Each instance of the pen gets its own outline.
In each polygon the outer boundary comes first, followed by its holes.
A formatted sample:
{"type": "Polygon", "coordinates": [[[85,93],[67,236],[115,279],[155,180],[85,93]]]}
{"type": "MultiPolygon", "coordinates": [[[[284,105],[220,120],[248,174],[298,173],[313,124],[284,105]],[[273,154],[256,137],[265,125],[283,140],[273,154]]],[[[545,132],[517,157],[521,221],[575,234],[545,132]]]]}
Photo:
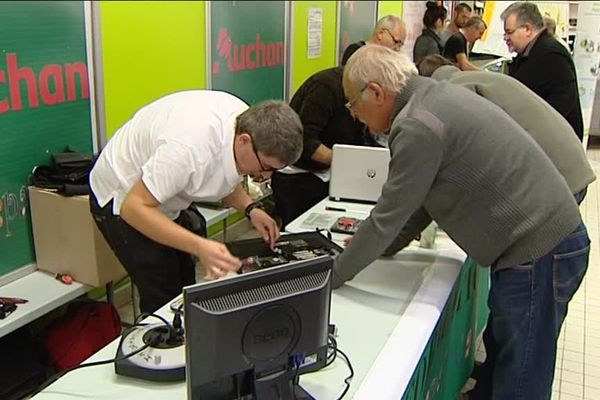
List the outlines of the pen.
{"type": "Polygon", "coordinates": [[[342,208],[326,206],[325,209],[326,211],[330,211],[347,212],[353,214],[353,213],[362,214],[369,214],[369,211],[363,210],[355,210],[342,208]]]}
{"type": "Polygon", "coordinates": [[[20,298],[10,297],[0,297],[0,303],[9,304],[21,304],[26,303],[29,301],[28,300],[20,298]]]}

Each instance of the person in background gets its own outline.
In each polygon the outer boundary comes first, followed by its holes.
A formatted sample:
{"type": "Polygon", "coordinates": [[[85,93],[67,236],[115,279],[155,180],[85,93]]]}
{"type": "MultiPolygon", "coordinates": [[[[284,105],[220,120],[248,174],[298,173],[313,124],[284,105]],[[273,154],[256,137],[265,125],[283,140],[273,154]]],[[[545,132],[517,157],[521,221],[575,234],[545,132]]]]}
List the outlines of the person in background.
{"type": "Polygon", "coordinates": [[[406,39],[407,33],[406,27],[403,21],[399,18],[393,15],[388,15],[379,19],[373,31],[371,38],[367,41],[361,41],[350,44],[343,53],[340,66],[344,66],[352,54],[358,49],[368,43],[381,45],[396,51],[400,51],[406,39]]]}
{"type": "Polygon", "coordinates": [[[463,28],[471,16],[472,10],[471,6],[466,3],[459,3],[454,7],[453,11],[452,20],[450,21],[442,32],[441,36],[442,44],[446,45],[445,44],[449,37],[458,32],[462,28],[463,28]]]}
{"type": "Polygon", "coordinates": [[[469,44],[473,45],[476,41],[482,37],[487,27],[486,23],[479,16],[474,16],[467,21],[464,27],[448,38],[444,47],[443,56],[456,64],[462,71],[475,71],[481,70],[469,61],[469,44]]]}
{"type": "Polygon", "coordinates": [[[271,247],[280,236],[276,222],[253,202],[240,185],[243,175],[270,177],[272,172],[296,161],[302,151],[302,127],[299,117],[288,105],[279,101],[268,101],[249,108],[243,101],[228,93],[208,90],[190,90],[167,95],[143,107],[115,133],[101,153],[90,174],[90,210],[101,232],[139,290],[141,312],[153,312],[182,292],[182,287],[195,283],[195,264],[191,256],[199,257],[209,279],[219,278],[240,268],[240,260],[230,254],[224,244],[203,238],[191,231],[182,214],[193,202],[225,200],[227,205],[244,212],[271,247]]]}
{"type": "Polygon", "coordinates": [[[388,178],[382,189],[382,194],[368,218],[364,220],[343,253],[335,259],[332,274],[332,287],[339,288],[375,260],[401,232],[424,228],[412,223],[416,212],[423,209],[478,264],[491,266],[489,301],[490,313],[485,335],[491,339],[486,362],[493,372],[491,381],[478,381],[469,399],[546,399],[550,397],[556,356],[556,343],[569,302],[581,283],[588,266],[590,242],[576,202],[565,180],[530,135],[499,107],[468,90],[457,85],[417,76],[416,69],[407,57],[378,46],[365,46],[354,54],[344,69],[343,85],[346,98],[353,99],[352,112],[374,132],[390,131],[389,145],[391,155],[388,178]]]}
{"type": "Polygon", "coordinates": [[[544,27],[545,27],[549,35],[550,35],[556,39],[559,43],[565,47],[570,54],[571,50],[567,42],[564,41],[561,37],[556,34],[556,22],[553,18],[545,16],[543,18],[544,23],[544,27]]]}
{"type": "Polygon", "coordinates": [[[523,83],[546,101],[560,113],[569,123],[579,139],[583,140],[584,129],[575,66],[572,58],[568,51],[554,39],[544,27],[543,18],[536,4],[531,2],[516,2],[507,7],[500,16],[504,23],[504,38],[510,51],[515,51],[517,55],[509,65],[509,75],[523,83]]]}
{"type": "Polygon", "coordinates": [[[455,66],[457,65],[446,58],[440,55],[430,55],[421,60],[421,62],[416,65],[419,75],[425,77],[431,77],[435,71],[439,68],[443,66],[455,66]]]}
{"type": "Polygon", "coordinates": [[[440,36],[441,35],[447,14],[446,8],[438,5],[434,2],[427,2],[426,5],[427,8],[423,17],[423,23],[424,27],[421,35],[416,40],[413,49],[413,59],[416,65],[425,57],[432,54],[441,54],[443,50],[443,45],[440,36]]]}
{"type": "Polygon", "coordinates": [[[299,115],[304,128],[302,157],[295,164],[274,173],[271,180],[275,204],[275,212],[282,220],[283,227],[295,219],[315,204],[329,195],[329,170],[332,159],[332,148],[333,144],[377,145],[362,123],[353,118],[346,106],[342,85],[343,67],[335,67],[315,73],[302,84],[291,100],[290,105],[299,115]]]}

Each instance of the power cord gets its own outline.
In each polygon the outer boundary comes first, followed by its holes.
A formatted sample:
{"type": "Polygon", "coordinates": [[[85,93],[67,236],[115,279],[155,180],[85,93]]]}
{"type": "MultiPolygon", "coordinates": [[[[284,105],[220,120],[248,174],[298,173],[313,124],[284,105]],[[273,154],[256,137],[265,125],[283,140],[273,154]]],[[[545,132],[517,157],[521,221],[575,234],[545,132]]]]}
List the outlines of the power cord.
{"type": "MultiPolygon", "coordinates": [[[[157,336],[153,342],[149,343],[134,351],[121,357],[116,357],[111,359],[92,362],[78,365],[59,372],[53,375],[45,381],[32,393],[25,399],[29,399],[34,396],[59,379],[68,373],[78,369],[95,366],[113,363],[127,359],[141,352],[151,346],[156,345],[160,338],[157,336]]],[[[134,322],[132,327],[148,325],[139,323],[139,320],[145,317],[154,317],[159,319],[166,324],[165,325],[172,335],[176,335],[176,329],[164,318],[158,315],[151,313],[142,313],[134,322]]],[[[122,334],[118,344],[118,349],[122,346],[125,336],[122,334]]],[[[180,313],[176,313],[176,317],[179,316],[179,321],[181,324],[181,318],[180,313]]]]}
{"type": "Polygon", "coordinates": [[[350,387],[350,382],[354,376],[354,371],[351,363],[349,358],[343,351],[338,348],[336,348],[336,353],[339,353],[344,359],[350,371],[350,373],[344,380],[346,387],[338,398],[337,400],[341,400],[347,393],[350,387]]]}
{"type": "MultiPolygon", "coordinates": [[[[336,329],[334,324],[330,324],[329,328],[328,337],[328,345],[327,360],[324,368],[332,364],[337,358],[338,352],[344,360],[348,367],[350,372],[348,376],[343,380],[346,386],[341,394],[336,400],[340,400],[344,398],[348,391],[350,387],[351,381],[354,376],[354,370],[351,362],[349,358],[343,351],[339,349],[335,335],[336,329]]],[[[298,374],[295,376],[311,373],[318,371],[312,371],[298,374]]]]}

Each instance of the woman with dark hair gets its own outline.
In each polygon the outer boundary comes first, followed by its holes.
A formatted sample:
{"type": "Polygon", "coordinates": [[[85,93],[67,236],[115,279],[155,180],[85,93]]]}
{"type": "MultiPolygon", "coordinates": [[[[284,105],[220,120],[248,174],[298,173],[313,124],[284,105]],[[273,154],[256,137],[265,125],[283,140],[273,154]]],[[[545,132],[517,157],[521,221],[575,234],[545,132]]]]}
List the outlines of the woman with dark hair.
{"type": "Polygon", "coordinates": [[[421,35],[416,39],[413,51],[413,60],[416,65],[425,57],[432,54],[442,54],[444,47],[441,40],[441,35],[447,15],[447,11],[445,7],[439,5],[435,2],[427,2],[427,8],[423,18],[423,23],[424,27],[421,35]]]}

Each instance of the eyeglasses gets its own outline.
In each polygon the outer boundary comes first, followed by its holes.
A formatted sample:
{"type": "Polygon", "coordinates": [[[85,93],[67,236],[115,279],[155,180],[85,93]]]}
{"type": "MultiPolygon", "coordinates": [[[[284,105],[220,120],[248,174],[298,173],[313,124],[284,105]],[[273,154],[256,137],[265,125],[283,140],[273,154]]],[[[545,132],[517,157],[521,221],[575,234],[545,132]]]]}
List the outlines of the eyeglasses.
{"type": "Polygon", "coordinates": [[[525,27],[525,25],[520,25],[514,28],[515,29],[509,30],[505,29],[504,33],[504,37],[507,37],[512,35],[519,29],[525,27]]]}
{"type": "Polygon", "coordinates": [[[345,103],[345,107],[350,111],[352,111],[352,109],[356,102],[357,102],[364,91],[368,87],[369,83],[367,83],[357,94],[353,99],[345,103]]]}
{"type": "Polygon", "coordinates": [[[385,28],[383,28],[390,36],[392,39],[394,43],[394,47],[399,48],[403,46],[404,44],[405,43],[401,40],[397,39],[396,38],[389,29],[385,28]]]}
{"type": "Polygon", "coordinates": [[[270,166],[269,167],[265,167],[262,162],[260,158],[254,142],[253,136],[249,133],[248,134],[251,139],[251,146],[260,166],[262,172],[272,172],[287,167],[287,165],[285,165],[279,168],[275,168],[270,166]]]}

